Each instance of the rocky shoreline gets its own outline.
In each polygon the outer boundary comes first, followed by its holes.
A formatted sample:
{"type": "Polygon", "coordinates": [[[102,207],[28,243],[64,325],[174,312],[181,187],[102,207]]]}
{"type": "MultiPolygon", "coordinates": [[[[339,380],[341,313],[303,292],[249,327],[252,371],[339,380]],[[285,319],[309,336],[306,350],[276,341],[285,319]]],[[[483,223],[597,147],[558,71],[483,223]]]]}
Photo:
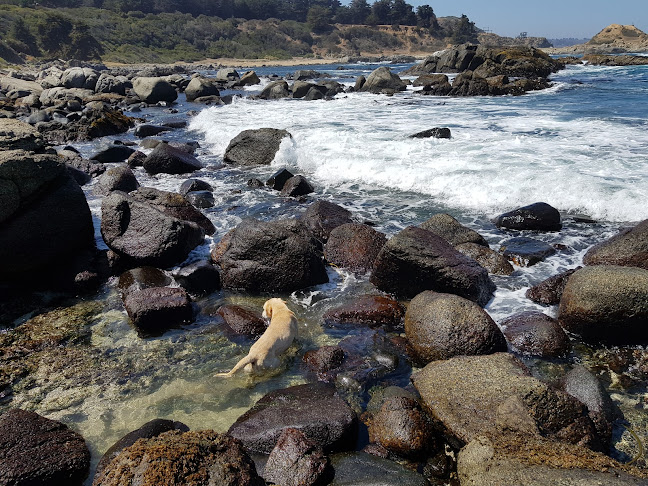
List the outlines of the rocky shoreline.
{"type": "MultiPolygon", "coordinates": [[[[192,143],[169,143],[149,138],[181,126],[154,125],[122,113],[148,107],[169,111],[180,93],[198,107],[232,102],[220,92],[260,83],[256,73],[222,69],[212,78],[175,67],[138,70],[51,66],[36,74],[15,73],[1,77],[0,162],[0,285],[2,325],[0,340],[0,480],[10,484],[83,484],[92,458],[83,438],[62,423],[12,406],[13,393],[44,366],[84,368],[107,358],[90,353],[88,323],[97,314],[95,296],[107,284],[118,288],[118,302],[143,340],[187,325],[208,311],[200,298],[221,290],[255,298],[292,292],[328,282],[327,265],[369,277],[372,290],[321,317],[326,327],[365,330],[302,354],[304,384],[269,391],[224,432],[190,430],[180,422],[156,420],[131,431],[102,456],[92,484],[272,484],[293,485],[356,484],[647,484],[645,457],[628,458],[626,465],[609,458],[613,427],[624,419],[595,373],[606,365],[631,385],[646,384],[648,330],[648,223],[643,222],[588,250],[582,266],[555,276],[526,292],[533,301],[558,307],[557,320],[542,313],[514,314],[498,326],[484,309],[495,289],[494,275],[507,276],[516,267],[529,267],[560,250],[533,237],[542,232],[561,232],[563,222],[558,210],[541,201],[500,215],[492,223],[512,236],[501,248],[491,249],[483,236],[442,213],[388,238],[343,207],[323,199],[310,203],[299,219],[246,220],[232,229],[211,248],[210,258],[184,265],[189,254],[217,229],[202,210],[213,206],[215,188],[191,174],[203,166],[192,143]],[[140,146],[117,143],[85,160],[72,146],[55,146],[124,133],[134,127],[140,146]],[[178,193],[140,186],[133,168],[147,173],[188,175],[178,193]],[[108,250],[96,249],[92,216],[81,186],[95,178],[94,191],[102,196],[100,232],[108,250]],[[574,361],[571,348],[590,345],[606,364],[592,370],[574,361]],[[540,360],[560,371],[543,377],[528,360],[540,360]],[[396,371],[411,377],[411,385],[393,384],[396,371]],[[357,397],[371,389],[371,399],[365,404],[357,397]]],[[[517,94],[549,86],[548,76],[565,65],[531,48],[501,50],[462,45],[431,58],[402,75],[415,77],[419,95],[463,96],[517,94]],[[457,73],[452,83],[442,73],[457,73]]],[[[289,131],[272,128],[244,131],[231,140],[222,160],[230,166],[244,168],[270,164],[289,131]]],[[[290,97],[306,101],[340,96],[347,88],[313,71],[296,71],[290,80],[274,79],[257,95],[262,100],[290,97]]],[[[216,309],[231,340],[260,335],[265,327],[259,311],[232,304],[216,309]]],[[[243,184],[273,191],[297,203],[314,190],[306,178],[282,169],[266,181],[252,179],[243,184]]],[[[384,66],[356,82],[353,91],[398,96],[407,83],[384,66]]],[[[411,136],[448,138],[451,130],[437,127],[411,136]]],[[[105,368],[106,375],[127,376],[128,371],[105,368]]],[[[107,377],[87,377],[89,387],[107,377]]]]}

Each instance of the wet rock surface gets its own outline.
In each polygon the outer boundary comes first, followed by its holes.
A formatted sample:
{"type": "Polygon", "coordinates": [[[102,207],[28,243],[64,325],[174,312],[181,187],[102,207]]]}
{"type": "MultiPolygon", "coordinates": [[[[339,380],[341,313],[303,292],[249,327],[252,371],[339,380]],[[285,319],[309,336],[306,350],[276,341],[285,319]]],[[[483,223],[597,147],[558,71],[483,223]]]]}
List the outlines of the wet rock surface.
{"type": "Polygon", "coordinates": [[[340,225],[353,222],[350,211],[334,203],[324,200],[318,200],[309,206],[301,217],[301,219],[314,234],[318,238],[323,241],[327,240],[332,230],[340,225]]]}
{"type": "Polygon", "coordinates": [[[371,270],[378,255],[387,240],[385,235],[364,224],[356,223],[347,223],[334,228],[331,232],[324,249],[324,255],[328,262],[342,268],[348,269],[355,272],[364,273],[371,270]]]}
{"type": "Polygon", "coordinates": [[[267,454],[274,448],[280,436],[286,428],[293,428],[302,431],[306,437],[316,443],[326,451],[344,451],[354,448],[357,431],[357,417],[344,400],[337,395],[334,386],[321,383],[296,386],[268,393],[230,427],[228,434],[242,441],[247,450],[267,454]]]}
{"type": "Polygon", "coordinates": [[[489,247],[487,241],[477,232],[463,225],[450,215],[442,213],[440,213],[433,216],[418,226],[443,238],[454,247],[466,243],[474,243],[485,247],[489,247]]]}
{"type": "Polygon", "coordinates": [[[570,340],[556,320],[540,312],[526,311],[506,318],[501,324],[504,329],[504,334],[512,350],[523,355],[549,358],[554,357],[564,357],[571,349],[570,340]]]}
{"type": "Polygon", "coordinates": [[[335,469],[335,477],[330,486],[345,486],[349,485],[364,486],[389,486],[397,484],[411,486],[425,486],[429,484],[423,476],[393,461],[361,452],[337,454],[331,457],[332,463],[335,469]]]}
{"type": "Polygon", "coordinates": [[[225,152],[224,158],[224,162],[237,166],[269,165],[274,158],[284,137],[291,137],[290,133],[285,130],[270,128],[262,128],[254,130],[245,130],[231,140],[225,152]]]}
{"type": "Polygon", "coordinates": [[[259,313],[238,305],[232,304],[227,304],[219,307],[216,313],[224,319],[227,326],[236,334],[251,336],[258,336],[264,333],[267,327],[266,323],[259,313]]]}
{"type": "Polygon", "coordinates": [[[393,329],[400,326],[405,313],[403,306],[393,299],[387,296],[371,295],[360,296],[341,306],[331,309],[324,314],[323,318],[327,323],[340,324],[363,324],[372,327],[377,327],[384,326],[388,329],[393,329]]]}
{"type": "Polygon", "coordinates": [[[183,289],[167,287],[153,287],[145,289],[132,291],[124,297],[124,306],[135,327],[144,333],[153,335],[160,334],[169,328],[193,322],[193,312],[189,296],[183,289]]]}
{"type": "Polygon", "coordinates": [[[630,229],[622,231],[617,235],[605,241],[594,246],[587,252],[583,258],[584,265],[613,265],[637,267],[641,268],[648,269],[648,220],[642,222],[630,229]]]}
{"type": "Polygon", "coordinates": [[[263,486],[264,482],[257,474],[254,464],[242,447],[239,441],[225,435],[210,431],[184,432],[170,431],[153,438],[142,439],[121,451],[117,455],[93,481],[93,485],[100,486],[131,484],[136,483],[145,486],[164,484],[188,485],[193,484],[215,484],[231,486],[263,486]]]}
{"type": "Polygon", "coordinates": [[[506,240],[502,243],[500,250],[504,256],[508,258],[517,265],[524,267],[528,267],[536,264],[544,260],[548,257],[556,253],[556,249],[544,242],[533,238],[525,237],[517,237],[506,240]]]}
{"type": "Polygon", "coordinates": [[[583,267],[570,276],[560,302],[558,318],[560,323],[565,329],[578,335],[587,342],[597,342],[636,344],[648,342],[648,330],[645,325],[648,314],[648,271],[640,268],[609,265],[583,267]]]}
{"type": "Polygon", "coordinates": [[[576,269],[572,269],[553,276],[528,289],[525,296],[534,302],[545,305],[554,305],[559,304],[565,287],[570,276],[581,267],[577,267],[576,269]]]}
{"type": "Polygon", "coordinates": [[[328,281],[319,244],[303,224],[295,220],[279,220],[270,222],[245,221],[229,232],[212,251],[212,260],[220,266],[223,286],[227,288],[266,292],[289,291],[300,289],[328,281]]]}
{"type": "Polygon", "coordinates": [[[329,458],[325,456],[322,448],[312,441],[308,439],[304,433],[297,429],[289,428],[284,430],[279,438],[275,447],[270,454],[264,470],[264,479],[273,483],[288,486],[322,486],[330,483],[334,475],[334,471],[330,464],[329,458]]]}
{"type": "Polygon", "coordinates": [[[425,291],[418,295],[410,302],[405,315],[405,333],[421,362],[425,363],[435,360],[446,359],[458,355],[468,355],[489,354],[506,350],[506,343],[503,335],[495,323],[483,309],[473,302],[456,295],[425,291]]]}
{"type": "Polygon", "coordinates": [[[0,416],[0,481],[6,485],[67,484],[74,486],[81,485],[88,474],[90,463],[90,453],[83,438],[60,422],[50,420],[35,413],[18,409],[12,409],[0,416]]]}
{"type": "Polygon", "coordinates": [[[510,275],[514,272],[514,268],[505,256],[485,246],[469,242],[467,243],[461,243],[455,247],[459,252],[476,261],[490,273],[494,275],[501,275],[506,276],[510,275]]]}
{"type": "Polygon", "coordinates": [[[102,476],[103,471],[118,454],[124,449],[133,445],[139,439],[147,439],[156,437],[165,432],[173,430],[178,430],[184,432],[190,431],[188,427],[181,423],[163,419],[155,419],[146,423],[137,429],[127,434],[110,447],[103,455],[100,460],[95,473],[96,478],[102,476]]]}
{"type": "Polygon", "coordinates": [[[487,303],[494,288],[487,271],[476,262],[460,253],[442,238],[421,228],[408,227],[390,239],[383,247],[376,260],[374,272],[371,277],[371,282],[382,290],[406,297],[412,297],[425,290],[452,293],[462,296],[483,305],[487,303]]]}
{"type": "Polygon", "coordinates": [[[545,203],[539,202],[504,213],[495,218],[493,222],[499,227],[510,229],[519,230],[550,231],[558,231],[562,228],[560,213],[553,207],[545,203]]]}

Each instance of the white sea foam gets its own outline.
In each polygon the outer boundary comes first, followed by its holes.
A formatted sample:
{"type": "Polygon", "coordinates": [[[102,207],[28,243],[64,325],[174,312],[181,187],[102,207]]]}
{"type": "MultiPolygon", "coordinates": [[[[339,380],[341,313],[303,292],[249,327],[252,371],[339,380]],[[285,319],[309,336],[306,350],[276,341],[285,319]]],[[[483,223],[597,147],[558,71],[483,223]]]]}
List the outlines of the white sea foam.
{"type": "Polygon", "coordinates": [[[648,218],[648,208],[644,203],[648,194],[648,166],[645,155],[648,137],[645,125],[623,123],[617,119],[567,118],[555,105],[561,84],[553,91],[516,98],[430,98],[406,95],[391,98],[364,94],[351,94],[332,101],[303,102],[298,100],[262,101],[236,100],[231,106],[208,108],[192,121],[190,128],[202,133],[210,151],[221,156],[231,139],[244,129],[266,127],[286,128],[293,136],[293,140],[282,145],[273,165],[294,167],[322,186],[336,188],[352,183],[399,191],[411,191],[429,199],[431,203],[462,211],[490,214],[538,201],[544,201],[563,211],[585,213],[597,219],[612,221],[635,221],[648,218]],[[449,126],[454,137],[450,140],[410,139],[408,135],[435,126],[449,126]]]}

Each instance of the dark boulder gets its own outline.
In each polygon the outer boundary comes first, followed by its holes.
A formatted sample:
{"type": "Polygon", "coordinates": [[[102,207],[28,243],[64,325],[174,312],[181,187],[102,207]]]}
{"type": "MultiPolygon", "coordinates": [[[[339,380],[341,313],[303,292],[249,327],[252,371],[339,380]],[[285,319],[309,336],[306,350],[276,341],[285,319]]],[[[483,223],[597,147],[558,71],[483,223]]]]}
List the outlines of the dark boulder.
{"type": "Polygon", "coordinates": [[[276,445],[269,456],[263,474],[265,481],[284,486],[323,486],[330,483],[334,475],[334,471],[327,456],[325,456],[321,446],[307,438],[303,431],[287,427],[279,437],[276,445]]]}
{"type": "Polygon", "coordinates": [[[127,160],[127,165],[132,168],[137,167],[142,167],[143,163],[147,156],[146,154],[140,151],[136,151],[131,154],[127,160]]]}
{"type": "Polygon", "coordinates": [[[105,163],[121,162],[126,160],[136,151],[132,148],[124,145],[113,145],[96,153],[89,160],[94,160],[98,162],[105,163]]]}
{"type": "Polygon", "coordinates": [[[455,246],[456,250],[468,257],[473,259],[476,261],[490,273],[496,275],[502,275],[506,276],[510,275],[514,272],[514,268],[505,256],[485,246],[475,243],[467,242],[469,243],[462,243],[455,246]]]}
{"type": "Polygon", "coordinates": [[[447,139],[451,139],[451,132],[449,128],[445,127],[440,128],[436,127],[431,129],[430,129],[419,132],[409,136],[409,138],[428,138],[447,139]]]}
{"type": "Polygon", "coordinates": [[[272,189],[276,190],[281,191],[288,180],[295,176],[291,172],[284,168],[282,168],[276,172],[266,181],[266,185],[272,189]]]}
{"type": "Polygon", "coordinates": [[[211,235],[215,232],[215,228],[211,222],[202,212],[197,209],[184,197],[180,194],[166,191],[162,191],[154,188],[142,187],[130,194],[137,201],[149,204],[166,214],[182,220],[195,223],[202,228],[205,234],[211,235]]]}
{"type": "Polygon", "coordinates": [[[195,207],[201,209],[207,209],[215,206],[215,199],[213,193],[210,191],[190,191],[185,196],[188,202],[192,204],[195,207]]]}
{"type": "Polygon", "coordinates": [[[215,291],[220,290],[221,286],[220,281],[220,274],[213,264],[207,261],[199,261],[183,267],[177,270],[173,274],[176,282],[182,286],[189,294],[202,295],[208,294],[215,291]]]}
{"type": "Polygon", "coordinates": [[[195,223],[166,214],[151,204],[138,201],[131,196],[121,192],[113,192],[102,200],[101,234],[109,248],[119,255],[127,258],[136,265],[150,265],[164,267],[174,266],[186,259],[190,251],[204,240],[204,230],[195,223]]]}
{"type": "MultiPolygon", "coordinates": [[[[291,88],[293,98],[304,98],[310,89],[316,87],[316,85],[312,83],[305,82],[300,80],[296,80],[291,88]]],[[[324,87],[324,93],[326,90],[324,87]]]]}
{"type": "Polygon", "coordinates": [[[314,187],[310,184],[306,178],[300,175],[296,175],[287,180],[281,190],[281,196],[288,197],[297,197],[309,194],[314,192],[314,187]]]}
{"type": "Polygon", "coordinates": [[[571,269],[551,277],[528,289],[525,294],[527,298],[538,304],[551,305],[557,305],[560,301],[565,287],[570,276],[581,267],[577,267],[576,269],[571,269]]]}
{"type": "Polygon", "coordinates": [[[504,213],[496,217],[493,221],[497,227],[518,230],[549,231],[558,231],[562,228],[560,213],[554,208],[547,203],[539,202],[504,213]]]}
{"type": "Polygon", "coordinates": [[[527,237],[517,237],[506,240],[502,243],[500,249],[503,255],[516,264],[520,266],[527,267],[534,265],[542,261],[556,253],[556,249],[550,245],[542,241],[527,237]]]}
{"type": "Polygon", "coordinates": [[[425,291],[418,295],[410,302],[405,315],[405,332],[421,363],[450,358],[457,355],[475,355],[490,354],[501,351],[506,351],[506,342],[504,336],[495,323],[483,309],[473,302],[456,295],[425,291]]]}
{"type": "Polygon", "coordinates": [[[127,293],[124,299],[124,306],[135,327],[146,334],[160,334],[170,328],[193,322],[193,311],[190,299],[185,290],[179,288],[163,287],[153,287],[140,290],[134,290],[127,293]]]}
{"type": "Polygon", "coordinates": [[[366,295],[354,298],[350,301],[342,305],[329,310],[324,313],[323,318],[327,323],[340,324],[361,324],[376,327],[384,326],[391,330],[400,326],[405,313],[403,306],[393,299],[389,297],[376,295],[366,295]]]}
{"type": "Polygon", "coordinates": [[[109,168],[105,173],[101,175],[95,188],[96,194],[105,195],[116,190],[128,193],[136,190],[140,186],[133,172],[129,167],[123,166],[109,168]]]}
{"type": "Polygon", "coordinates": [[[144,138],[153,137],[161,133],[169,131],[171,129],[168,127],[151,125],[149,124],[141,124],[136,127],[134,133],[135,137],[144,138]]]}
{"type": "Polygon", "coordinates": [[[60,422],[50,420],[33,412],[17,409],[10,409],[0,416],[0,483],[7,485],[25,486],[38,485],[61,485],[80,486],[88,474],[90,465],[90,452],[83,438],[60,422]]]}
{"type": "Polygon", "coordinates": [[[244,130],[231,140],[224,154],[224,162],[238,166],[270,165],[280,147],[281,142],[287,137],[293,137],[285,130],[270,128],[262,128],[260,129],[244,130]]]}
{"type": "Polygon", "coordinates": [[[266,323],[259,313],[238,305],[230,304],[219,306],[217,312],[223,319],[228,327],[236,334],[251,336],[258,336],[264,333],[267,327],[266,323]]]}
{"type": "Polygon", "coordinates": [[[283,220],[268,222],[249,220],[242,223],[227,234],[212,252],[212,260],[220,265],[223,287],[231,289],[241,289],[254,292],[288,292],[327,282],[328,278],[323,261],[319,243],[301,222],[294,220],[283,220]]]}
{"type": "Polygon", "coordinates": [[[611,422],[617,414],[617,410],[615,405],[605,388],[598,378],[582,365],[575,365],[561,380],[562,389],[567,393],[586,405],[589,411],[600,414],[607,420],[611,422]]]}
{"type": "Polygon", "coordinates": [[[166,143],[160,143],[155,148],[146,158],[143,162],[144,169],[150,174],[166,173],[167,174],[182,174],[195,171],[202,168],[201,163],[192,155],[184,151],[174,147],[166,143]]]}
{"type": "Polygon", "coordinates": [[[340,367],[344,361],[345,357],[344,350],[338,346],[323,346],[320,348],[307,351],[304,355],[303,360],[311,371],[319,375],[330,371],[340,367]]]}
{"type": "Polygon", "coordinates": [[[648,270],[632,267],[625,267],[609,265],[583,267],[571,275],[565,287],[560,303],[558,317],[560,324],[568,331],[579,335],[587,342],[602,342],[614,344],[648,344],[648,327],[645,323],[648,319],[648,270]]]}
{"type": "Polygon", "coordinates": [[[416,400],[406,397],[392,397],[386,399],[379,411],[372,416],[368,429],[370,441],[379,444],[387,450],[400,456],[417,458],[424,455],[435,448],[434,433],[431,420],[423,410],[416,400]]]}
{"type": "Polygon", "coordinates": [[[621,232],[617,235],[607,240],[592,247],[584,256],[583,261],[584,265],[608,265],[631,266],[648,269],[648,219],[632,228],[621,232]]]}
{"type": "Polygon", "coordinates": [[[364,86],[366,82],[366,77],[362,75],[361,75],[356,78],[356,80],[354,86],[354,91],[359,92],[357,91],[361,91],[364,86]]]}
{"type": "Polygon", "coordinates": [[[489,247],[487,241],[477,232],[463,225],[450,215],[442,213],[437,213],[418,226],[443,238],[454,247],[464,243],[474,243],[485,247],[489,247]]]}
{"type": "Polygon", "coordinates": [[[56,155],[31,154],[21,151],[5,151],[0,153],[0,278],[11,276],[29,279],[37,269],[41,279],[49,267],[70,265],[77,255],[87,250],[95,250],[94,233],[91,214],[83,191],[67,171],[56,155]]]}
{"type": "Polygon", "coordinates": [[[327,95],[322,92],[323,90],[318,86],[315,86],[311,87],[303,98],[304,101],[311,101],[324,99],[327,95]]]}
{"type": "Polygon", "coordinates": [[[170,420],[160,419],[153,419],[135,430],[127,434],[110,447],[102,456],[97,466],[95,477],[101,476],[103,471],[118,454],[124,449],[131,446],[139,439],[147,439],[156,437],[165,432],[173,430],[178,430],[184,432],[190,431],[188,427],[180,422],[175,422],[170,420]]]}
{"type": "Polygon", "coordinates": [[[213,191],[213,187],[207,182],[199,179],[190,178],[183,182],[180,187],[178,192],[184,196],[186,196],[187,193],[195,191],[213,191]]]}
{"type": "Polygon", "coordinates": [[[459,253],[444,239],[426,230],[415,227],[408,227],[390,239],[383,247],[376,260],[371,282],[381,290],[406,297],[412,297],[425,290],[457,294],[474,301],[483,306],[488,302],[495,287],[489,277],[488,272],[475,261],[459,253]]]}
{"type": "Polygon", "coordinates": [[[374,93],[402,91],[406,89],[406,84],[401,80],[399,76],[394,73],[386,66],[383,66],[373,71],[367,78],[360,91],[374,93]]]}
{"type": "Polygon", "coordinates": [[[161,101],[168,102],[174,102],[177,98],[177,94],[176,90],[165,78],[159,77],[138,77],[133,80],[133,90],[138,97],[144,102],[150,104],[154,104],[161,101]]]}
{"type": "Polygon", "coordinates": [[[264,482],[258,475],[254,464],[239,442],[225,434],[219,434],[213,431],[182,432],[177,430],[163,433],[155,437],[140,440],[118,453],[99,475],[95,476],[93,486],[116,486],[126,484],[156,485],[171,484],[179,486],[187,486],[199,484],[210,484],[226,486],[264,486],[264,482]]]}
{"type": "Polygon", "coordinates": [[[333,229],[330,234],[324,249],[324,255],[328,262],[342,268],[361,273],[365,273],[371,270],[378,255],[387,240],[385,235],[364,224],[356,223],[346,223],[333,229]]]}
{"type": "Polygon", "coordinates": [[[274,99],[278,99],[290,97],[290,92],[289,87],[287,81],[280,80],[269,83],[262,91],[259,95],[260,100],[261,99],[269,100],[274,99]]]}
{"type": "Polygon", "coordinates": [[[118,281],[118,288],[124,298],[129,293],[133,291],[157,287],[166,287],[172,284],[173,279],[162,270],[151,266],[145,266],[127,270],[120,275],[118,281]]]}
{"type": "Polygon", "coordinates": [[[355,413],[337,393],[334,386],[321,383],[315,383],[295,386],[270,392],[262,398],[230,427],[228,434],[242,441],[248,451],[267,454],[271,452],[285,428],[293,428],[302,431],[308,439],[323,448],[325,452],[345,451],[354,448],[357,431],[357,418],[355,413]]]}
{"type": "Polygon", "coordinates": [[[501,325],[504,329],[504,334],[512,350],[526,356],[534,356],[544,358],[564,357],[571,349],[570,340],[556,320],[540,312],[532,311],[526,311],[511,316],[502,321],[501,325]]]}
{"type": "Polygon", "coordinates": [[[313,233],[316,237],[323,241],[327,240],[332,230],[340,225],[353,222],[350,211],[334,203],[324,200],[319,200],[309,206],[306,211],[302,214],[301,219],[304,223],[313,233]]]}

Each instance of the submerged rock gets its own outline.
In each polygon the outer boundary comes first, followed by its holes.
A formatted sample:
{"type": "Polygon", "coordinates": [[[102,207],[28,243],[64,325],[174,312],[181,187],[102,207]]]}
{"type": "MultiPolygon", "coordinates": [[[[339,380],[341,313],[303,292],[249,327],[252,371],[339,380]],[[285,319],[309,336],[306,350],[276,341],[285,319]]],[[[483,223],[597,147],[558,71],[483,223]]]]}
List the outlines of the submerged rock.
{"type": "Polygon", "coordinates": [[[527,237],[516,237],[507,240],[502,243],[500,250],[504,256],[508,258],[516,264],[520,266],[527,267],[534,265],[542,261],[556,253],[556,249],[550,245],[542,241],[527,237]]]}
{"type": "Polygon", "coordinates": [[[489,301],[495,287],[489,277],[488,272],[475,261],[458,252],[444,239],[427,230],[415,227],[408,227],[390,239],[383,247],[376,260],[371,282],[383,291],[391,292],[404,297],[412,297],[426,290],[456,294],[474,301],[483,306],[489,301]]]}
{"type": "Polygon", "coordinates": [[[93,481],[94,486],[113,486],[136,483],[145,486],[172,484],[180,486],[199,484],[216,484],[226,486],[264,486],[264,481],[258,476],[254,463],[243,449],[240,442],[224,434],[219,434],[213,431],[201,431],[191,432],[169,431],[152,438],[139,440],[119,453],[93,481]]]}
{"type": "Polygon", "coordinates": [[[90,463],[90,452],[83,438],[60,422],[50,420],[33,412],[17,409],[11,409],[0,416],[0,483],[8,485],[61,485],[80,486],[88,474],[90,463]]]}
{"type": "Polygon", "coordinates": [[[405,315],[405,332],[420,361],[426,363],[435,360],[446,359],[458,355],[470,355],[489,354],[506,350],[506,342],[502,333],[487,313],[475,303],[456,295],[425,291],[412,299],[405,315]]]}
{"type": "Polygon", "coordinates": [[[319,244],[303,224],[294,220],[283,220],[268,222],[249,220],[242,223],[225,235],[219,244],[212,251],[212,260],[220,265],[223,287],[233,289],[242,289],[254,292],[287,292],[327,282],[328,278],[324,265],[319,244]]]}
{"type": "Polygon", "coordinates": [[[262,128],[253,130],[244,130],[231,140],[225,152],[224,158],[224,162],[237,166],[269,165],[273,160],[279,148],[282,141],[285,137],[293,137],[285,130],[270,128],[262,128]]]}
{"type": "Polygon", "coordinates": [[[587,342],[600,342],[622,344],[644,344],[648,342],[648,327],[646,323],[648,319],[648,270],[632,267],[625,267],[610,265],[583,267],[571,275],[565,287],[560,303],[558,315],[559,322],[565,329],[578,335],[587,342]]]}
{"type": "Polygon", "coordinates": [[[284,430],[290,428],[301,430],[307,438],[323,448],[325,452],[354,449],[357,432],[357,417],[344,400],[337,395],[335,387],[321,383],[313,383],[272,391],[262,398],[230,427],[228,434],[242,441],[247,450],[267,454],[271,452],[284,430]]]}
{"type": "Polygon", "coordinates": [[[249,336],[259,336],[264,333],[267,327],[266,323],[259,313],[238,305],[230,304],[226,304],[219,307],[216,313],[222,317],[226,324],[234,333],[249,336]]]}
{"type": "Polygon", "coordinates": [[[409,136],[409,138],[428,138],[447,139],[451,139],[451,132],[449,128],[445,127],[436,127],[434,128],[425,130],[414,134],[409,136]]]}

